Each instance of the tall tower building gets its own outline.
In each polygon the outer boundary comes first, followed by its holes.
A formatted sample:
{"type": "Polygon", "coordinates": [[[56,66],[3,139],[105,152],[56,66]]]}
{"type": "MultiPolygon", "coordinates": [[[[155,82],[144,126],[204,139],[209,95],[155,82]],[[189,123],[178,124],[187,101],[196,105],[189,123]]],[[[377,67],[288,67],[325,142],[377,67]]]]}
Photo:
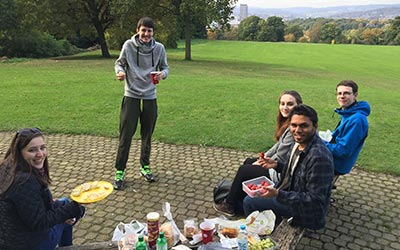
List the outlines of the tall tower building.
{"type": "Polygon", "coordinates": [[[246,4],[240,4],[240,10],[239,21],[241,21],[247,18],[248,16],[248,5],[246,4]]]}

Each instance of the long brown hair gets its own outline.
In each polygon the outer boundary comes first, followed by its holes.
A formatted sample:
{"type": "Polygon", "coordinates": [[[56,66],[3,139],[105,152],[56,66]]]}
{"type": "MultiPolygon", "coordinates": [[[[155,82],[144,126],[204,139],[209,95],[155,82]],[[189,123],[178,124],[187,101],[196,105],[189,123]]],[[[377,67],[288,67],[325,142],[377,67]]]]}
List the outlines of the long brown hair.
{"type": "MultiPolygon", "coordinates": [[[[43,168],[43,174],[37,169],[33,167],[23,158],[22,154],[22,150],[29,144],[31,140],[37,137],[42,137],[44,140],[44,136],[41,131],[37,128],[25,128],[18,131],[13,138],[10,146],[6,153],[4,158],[0,165],[0,195],[4,194],[17,179],[19,173],[28,173],[30,177],[33,174],[42,185],[47,186],[52,182],[49,176],[49,167],[47,157],[45,158],[43,168]]],[[[17,181],[23,181],[22,179],[17,181]]]]}
{"type": "Polygon", "coordinates": [[[297,105],[302,104],[302,100],[301,96],[297,91],[291,90],[286,90],[281,93],[278,99],[278,109],[277,116],[276,121],[277,119],[275,133],[274,137],[275,141],[278,141],[281,135],[282,135],[289,125],[289,119],[282,116],[282,115],[279,108],[280,104],[281,98],[283,95],[290,95],[295,98],[296,102],[297,105]]]}

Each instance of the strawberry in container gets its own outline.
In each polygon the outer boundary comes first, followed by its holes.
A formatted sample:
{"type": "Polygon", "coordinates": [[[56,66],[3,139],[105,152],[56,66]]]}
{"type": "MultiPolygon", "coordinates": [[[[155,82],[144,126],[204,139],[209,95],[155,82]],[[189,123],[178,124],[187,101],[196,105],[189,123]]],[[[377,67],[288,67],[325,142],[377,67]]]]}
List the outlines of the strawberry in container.
{"type": "Polygon", "coordinates": [[[274,183],[269,179],[265,176],[261,176],[247,181],[244,181],[242,184],[243,191],[247,193],[250,197],[254,197],[264,193],[267,191],[264,187],[271,186],[271,185],[274,186],[274,183]]]}

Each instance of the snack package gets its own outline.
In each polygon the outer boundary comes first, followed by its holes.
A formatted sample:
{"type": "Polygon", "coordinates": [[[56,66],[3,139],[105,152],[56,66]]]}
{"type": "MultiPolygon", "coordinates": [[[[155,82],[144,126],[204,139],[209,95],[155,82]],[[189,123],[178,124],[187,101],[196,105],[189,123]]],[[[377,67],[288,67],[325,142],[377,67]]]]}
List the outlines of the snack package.
{"type": "Polygon", "coordinates": [[[160,228],[160,232],[164,232],[165,236],[167,239],[168,244],[168,248],[170,248],[175,245],[181,240],[182,242],[187,240],[181,233],[174,221],[172,215],[170,211],[170,205],[167,201],[164,205],[163,203],[163,208],[164,216],[167,218],[168,222],[163,223],[160,228]]]}
{"type": "Polygon", "coordinates": [[[247,230],[250,236],[251,235],[258,235],[262,236],[271,234],[274,228],[275,220],[275,214],[270,210],[266,210],[261,212],[256,211],[251,214],[246,218],[247,230]]]}
{"type": "Polygon", "coordinates": [[[184,220],[184,236],[186,237],[193,238],[193,235],[197,234],[199,231],[198,227],[198,223],[196,219],[186,219],[188,220],[184,220]]]}
{"type": "Polygon", "coordinates": [[[239,230],[240,225],[245,223],[241,221],[233,221],[221,219],[219,222],[218,233],[222,234],[224,237],[229,238],[237,238],[239,230]]]}

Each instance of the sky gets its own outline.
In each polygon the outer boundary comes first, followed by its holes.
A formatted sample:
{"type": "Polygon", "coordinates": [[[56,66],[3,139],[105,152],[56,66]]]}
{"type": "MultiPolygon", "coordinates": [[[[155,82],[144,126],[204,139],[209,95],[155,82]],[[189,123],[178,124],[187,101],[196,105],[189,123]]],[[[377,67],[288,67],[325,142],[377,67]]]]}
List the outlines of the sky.
{"type": "Polygon", "coordinates": [[[241,4],[246,4],[250,7],[274,8],[281,8],[302,7],[310,7],[319,8],[336,6],[355,5],[381,4],[400,4],[400,0],[238,0],[237,5],[238,6],[241,4]]]}

